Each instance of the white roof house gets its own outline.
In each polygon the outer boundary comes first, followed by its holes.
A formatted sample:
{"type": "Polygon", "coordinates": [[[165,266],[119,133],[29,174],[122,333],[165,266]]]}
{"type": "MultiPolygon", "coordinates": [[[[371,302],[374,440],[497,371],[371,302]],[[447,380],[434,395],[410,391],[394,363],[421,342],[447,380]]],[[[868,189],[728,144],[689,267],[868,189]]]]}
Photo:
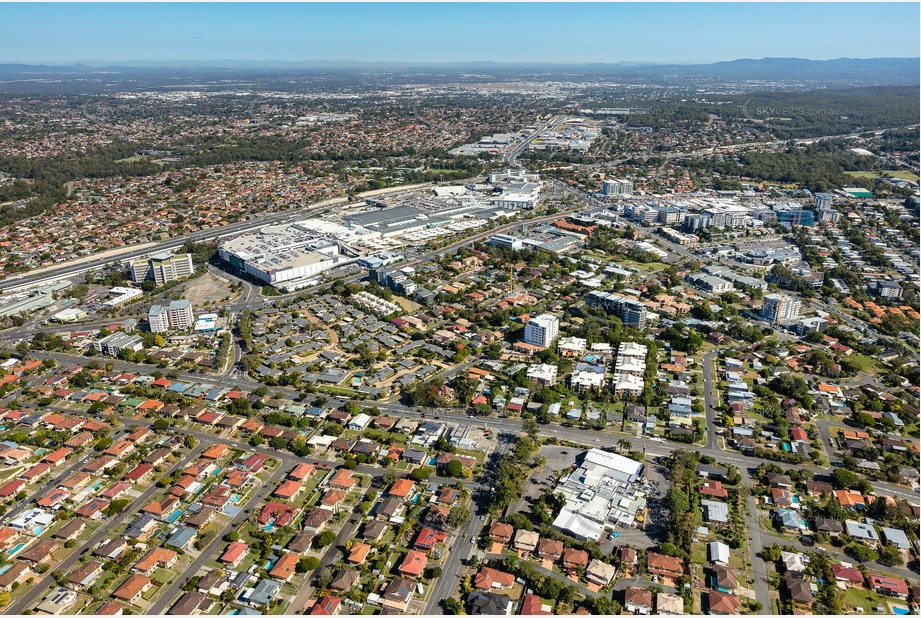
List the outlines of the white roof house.
{"type": "Polygon", "coordinates": [[[721,566],[728,566],[730,558],[730,549],[728,545],[719,541],[715,541],[708,543],[708,552],[711,563],[721,566]]]}
{"type": "Polygon", "coordinates": [[[785,570],[794,573],[800,573],[805,572],[806,564],[805,558],[803,554],[782,551],[781,554],[781,560],[784,564],[785,570]]]}
{"type": "Polygon", "coordinates": [[[362,430],[366,428],[370,423],[372,419],[370,416],[364,413],[360,413],[350,420],[348,424],[348,428],[352,430],[362,430]]]}

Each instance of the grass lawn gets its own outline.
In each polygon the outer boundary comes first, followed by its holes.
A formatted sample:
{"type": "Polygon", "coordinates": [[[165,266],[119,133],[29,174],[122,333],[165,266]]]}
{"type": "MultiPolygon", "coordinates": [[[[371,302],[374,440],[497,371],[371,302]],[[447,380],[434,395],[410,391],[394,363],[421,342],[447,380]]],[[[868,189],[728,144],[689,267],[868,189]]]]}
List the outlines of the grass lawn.
{"type": "Polygon", "coordinates": [[[879,367],[877,361],[871,357],[858,353],[854,353],[849,357],[849,361],[855,364],[860,371],[873,372],[878,371],[879,367]]]}
{"type": "Polygon", "coordinates": [[[863,608],[865,613],[874,613],[876,607],[882,603],[880,597],[875,593],[869,590],[860,588],[848,588],[843,597],[843,601],[846,606],[854,608],[860,607],[863,608]]]}
{"type": "Polygon", "coordinates": [[[225,606],[223,602],[216,602],[218,603],[213,603],[211,608],[206,615],[217,615],[221,613],[225,606]]]}
{"type": "Polygon", "coordinates": [[[730,557],[729,568],[742,569],[745,567],[745,560],[742,555],[736,552],[730,552],[730,557]]]}
{"type": "Polygon", "coordinates": [[[706,545],[702,543],[693,543],[691,550],[691,558],[692,562],[703,565],[707,564],[707,554],[706,545]]]}
{"type": "Polygon", "coordinates": [[[171,581],[175,574],[171,571],[162,568],[158,568],[151,574],[151,579],[159,584],[164,585],[171,581]]]}
{"type": "Polygon", "coordinates": [[[13,467],[5,469],[0,472],[0,480],[6,480],[18,474],[23,468],[23,466],[19,466],[17,467],[13,467]]]}
{"type": "Polygon", "coordinates": [[[919,176],[910,171],[900,170],[884,170],[879,172],[867,171],[848,171],[844,173],[850,176],[871,179],[879,177],[884,173],[894,178],[918,182],[919,176]]]}
{"type": "Polygon", "coordinates": [[[317,388],[319,392],[327,393],[335,395],[340,395],[347,396],[351,397],[356,395],[356,391],[352,389],[334,386],[321,386],[317,388]]]}

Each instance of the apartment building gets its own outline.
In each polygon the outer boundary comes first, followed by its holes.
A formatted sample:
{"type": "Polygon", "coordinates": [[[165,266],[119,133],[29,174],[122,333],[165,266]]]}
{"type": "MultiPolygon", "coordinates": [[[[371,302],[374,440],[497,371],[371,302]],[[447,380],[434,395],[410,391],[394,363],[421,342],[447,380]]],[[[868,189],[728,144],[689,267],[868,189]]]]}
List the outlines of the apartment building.
{"type": "Polygon", "coordinates": [[[152,305],[149,311],[148,318],[151,332],[156,333],[160,333],[167,332],[171,330],[185,330],[190,328],[194,323],[194,318],[191,301],[184,299],[172,301],[167,305],[152,305]]]}
{"type": "Polygon", "coordinates": [[[760,311],[760,315],[774,324],[785,324],[796,320],[799,316],[801,309],[801,302],[782,294],[771,294],[764,297],[763,305],[760,311]]]}
{"type": "Polygon", "coordinates": [[[547,348],[557,336],[559,332],[559,320],[556,316],[549,314],[542,314],[528,321],[525,327],[523,339],[524,343],[535,345],[547,348]]]}
{"type": "Polygon", "coordinates": [[[134,260],[130,262],[132,280],[137,283],[146,280],[154,280],[158,286],[190,276],[194,273],[194,268],[191,254],[172,254],[168,252],[161,252],[148,257],[134,260]]]}

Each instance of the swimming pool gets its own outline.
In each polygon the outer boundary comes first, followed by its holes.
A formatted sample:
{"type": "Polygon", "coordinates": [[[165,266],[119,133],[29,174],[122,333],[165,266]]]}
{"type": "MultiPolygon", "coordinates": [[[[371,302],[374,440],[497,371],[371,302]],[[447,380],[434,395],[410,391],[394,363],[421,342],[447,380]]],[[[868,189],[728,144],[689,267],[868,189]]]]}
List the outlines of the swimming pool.
{"type": "Polygon", "coordinates": [[[901,606],[891,605],[891,608],[894,614],[901,615],[910,615],[910,612],[909,608],[901,606]]]}
{"type": "Polygon", "coordinates": [[[35,536],[39,536],[42,534],[43,530],[43,528],[39,526],[38,526],[34,528],[34,532],[33,530],[35,536]]]}
{"type": "Polygon", "coordinates": [[[411,500],[412,504],[418,504],[422,496],[421,492],[414,495],[414,496],[411,500]]]}
{"type": "Polygon", "coordinates": [[[103,481],[101,480],[96,480],[91,486],[92,489],[97,489],[102,485],[103,481]]]}
{"type": "Polygon", "coordinates": [[[792,450],[792,449],[789,443],[785,442],[783,442],[782,445],[783,449],[788,452],[792,450]]]}
{"type": "Polygon", "coordinates": [[[274,524],[273,523],[269,523],[262,529],[267,532],[271,532],[274,528],[274,524]]]}
{"type": "Polygon", "coordinates": [[[0,566],[0,575],[1,575],[7,571],[12,567],[12,564],[5,564],[7,565],[0,566]]]}
{"type": "Polygon", "coordinates": [[[218,476],[221,473],[222,469],[223,468],[217,468],[213,473],[214,476],[218,476]]]}
{"type": "Polygon", "coordinates": [[[8,555],[12,556],[14,555],[18,552],[25,546],[24,542],[18,544],[8,551],[8,555]]]}
{"type": "Polygon", "coordinates": [[[176,509],[167,519],[168,523],[172,523],[181,515],[182,511],[182,509],[176,509]]]}
{"type": "Polygon", "coordinates": [[[236,494],[232,494],[230,497],[230,501],[235,504],[238,504],[242,497],[236,494]]]}

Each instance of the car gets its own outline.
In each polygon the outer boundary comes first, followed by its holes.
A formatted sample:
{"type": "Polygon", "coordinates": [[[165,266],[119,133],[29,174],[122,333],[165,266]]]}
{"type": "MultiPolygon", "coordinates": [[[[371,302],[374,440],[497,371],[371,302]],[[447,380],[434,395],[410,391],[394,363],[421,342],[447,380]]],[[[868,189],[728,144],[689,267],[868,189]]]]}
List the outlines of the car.
{"type": "Polygon", "coordinates": [[[471,537],[470,540],[471,544],[475,543],[476,539],[475,537],[471,537]]]}
{"type": "Polygon", "coordinates": [[[482,515],[479,517],[480,521],[484,521],[486,516],[482,515]]]}
{"type": "Polygon", "coordinates": [[[593,439],[593,442],[599,442],[601,441],[597,438],[593,439]]]}

